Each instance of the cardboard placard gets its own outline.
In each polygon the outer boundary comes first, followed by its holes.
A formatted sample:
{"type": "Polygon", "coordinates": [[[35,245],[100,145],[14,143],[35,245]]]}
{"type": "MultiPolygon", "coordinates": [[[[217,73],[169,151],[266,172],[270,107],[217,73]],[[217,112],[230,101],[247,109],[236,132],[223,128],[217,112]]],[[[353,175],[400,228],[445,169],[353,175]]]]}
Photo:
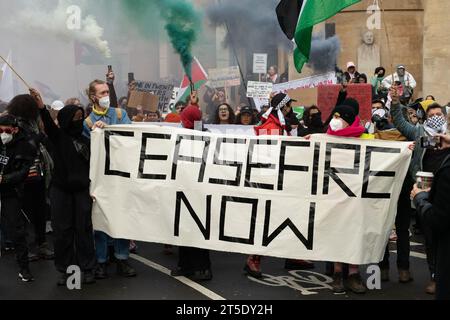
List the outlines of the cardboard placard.
{"type": "MultiPolygon", "coordinates": [[[[360,109],[359,116],[363,121],[367,121],[371,120],[372,116],[371,112],[372,100],[372,86],[369,84],[349,84],[347,87],[347,98],[353,98],[358,101],[360,109]]],[[[322,120],[325,121],[328,119],[335,107],[340,90],[342,86],[340,85],[326,85],[318,87],[318,106],[322,113],[322,120]]]]}
{"type": "Polygon", "coordinates": [[[154,112],[158,111],[159,99],[159,97],[155,95],[148,92],[138,91],[132,91],[131,90],[130,95],[128,102],[128,107],[133,108],[137,108],[138,106],[142,106],[143,110],[147,111],[154,112]]]}
{"type": "Polygon", "coordinates": [[[160,84],[152,82],[144,81],[135,81],[135,90],[150,93],[159,97],[158,107],[159,111],[163,114],[170,112],[169,107],[170,102],[172,98],[174,87],[173,85],[164,84],[160,84]]]}
{"type": "Polygon", "coordinates": [[[239,86],[241,85],[241,76],[240,71],[238,65],[233,67],[224,68],[216,69],[208,69],[208,86],[212,88],[219,88],[239,86]]]}

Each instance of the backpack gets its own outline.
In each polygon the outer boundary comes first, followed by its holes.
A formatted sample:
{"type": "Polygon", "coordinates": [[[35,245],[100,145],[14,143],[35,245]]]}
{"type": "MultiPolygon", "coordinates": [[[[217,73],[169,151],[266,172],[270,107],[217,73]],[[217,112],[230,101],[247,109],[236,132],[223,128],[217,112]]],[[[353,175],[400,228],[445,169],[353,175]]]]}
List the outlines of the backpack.
{"type": "MultiPolygon", "coordinates": [[[[121,108],[114,108],[117,116],[117,118],[120,122],[123,118],[123,112],[121,108]]],[[[91,118],[89,117],[88,116],[85,120],[86,123],[89,129],[93,129],[91,128],[95,125],[94,124],[91,118]]]]}

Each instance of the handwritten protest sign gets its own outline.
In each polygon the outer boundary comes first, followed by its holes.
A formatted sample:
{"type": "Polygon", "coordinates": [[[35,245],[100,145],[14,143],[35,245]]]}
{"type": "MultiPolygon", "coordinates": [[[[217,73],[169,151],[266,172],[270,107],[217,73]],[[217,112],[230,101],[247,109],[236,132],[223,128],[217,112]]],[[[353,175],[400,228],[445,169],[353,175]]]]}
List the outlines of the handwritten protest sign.
{"type": "Polygon", "coordinates": [[[159,84],[154,82],[140,81],[136,81],[134,90],[144,92],[148,92],[159,97],[158,110],[163,114],[170,112],[169,108],[170,102],[172,98],[174,86],[166,84],[159,84]]]}
{"type": "Polygon", "coordinates": [[[248,83],[247,90],[247,97],[250,98],[267,99],[269,98],[271,94],[273,89],[273,85],[272,83],[260,82],[249,81],[248,83]]]}
{"type": "Polygon", "coordinates": [[[241,78],[240,71],[238,66],[234,66],[232,67],[216,69],[209,69],[208,72],[208,86],[212,88],[219,88],[239,86],[241,85],[241,78]]]}

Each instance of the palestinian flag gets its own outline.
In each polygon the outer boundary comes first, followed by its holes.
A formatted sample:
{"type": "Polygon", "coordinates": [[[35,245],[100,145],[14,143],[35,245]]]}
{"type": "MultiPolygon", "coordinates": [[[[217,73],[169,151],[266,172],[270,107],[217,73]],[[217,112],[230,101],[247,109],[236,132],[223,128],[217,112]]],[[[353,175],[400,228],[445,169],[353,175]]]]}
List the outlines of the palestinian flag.
{"type": "MultiPolygon", "coordinates": [[[[199,90],[203,85],[205,85],[208,80],[208,76],[206,72],[201,65],[198,60],[194,57],[191,68],[192,72],[192,81],[194,85],[195,90],[199,90]]],[[[191,94],[191,83],[187,75],[185,75],[180,87],[180,90],[176,100],[176,102],[181,101],[186,101],[187,97],[191,94]]]]}
{"type": "Polygon", "coordinates": [[[304,64],[309,61],[311,48],[312,34],[314,25],[318,24],[332,17],[345,8],[361,1],[362,0],[281,0],[277,7],[276,11],[281,28],[286,35],[290,40],[294,39],[297,46],[294,51],[294,60],[297,71],[301,73],[304,64]]]}

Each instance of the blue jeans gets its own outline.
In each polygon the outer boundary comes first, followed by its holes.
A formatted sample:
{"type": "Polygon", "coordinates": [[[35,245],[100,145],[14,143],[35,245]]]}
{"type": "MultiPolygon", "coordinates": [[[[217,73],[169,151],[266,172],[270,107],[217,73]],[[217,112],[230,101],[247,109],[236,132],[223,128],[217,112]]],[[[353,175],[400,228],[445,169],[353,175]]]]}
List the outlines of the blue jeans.
{"type": "Polygon", "coordinates": [[[102,264],[107,262],[108,256],[108,245],[111,243],[114,247],[114,254],[116,259],[121,260],[127,260],[129,257],[129,247],[130,241],[123,239],[114,239],[109,236],[105,233],[100,231],[95,231],[95,242],[97,262],[102,264]]]}

